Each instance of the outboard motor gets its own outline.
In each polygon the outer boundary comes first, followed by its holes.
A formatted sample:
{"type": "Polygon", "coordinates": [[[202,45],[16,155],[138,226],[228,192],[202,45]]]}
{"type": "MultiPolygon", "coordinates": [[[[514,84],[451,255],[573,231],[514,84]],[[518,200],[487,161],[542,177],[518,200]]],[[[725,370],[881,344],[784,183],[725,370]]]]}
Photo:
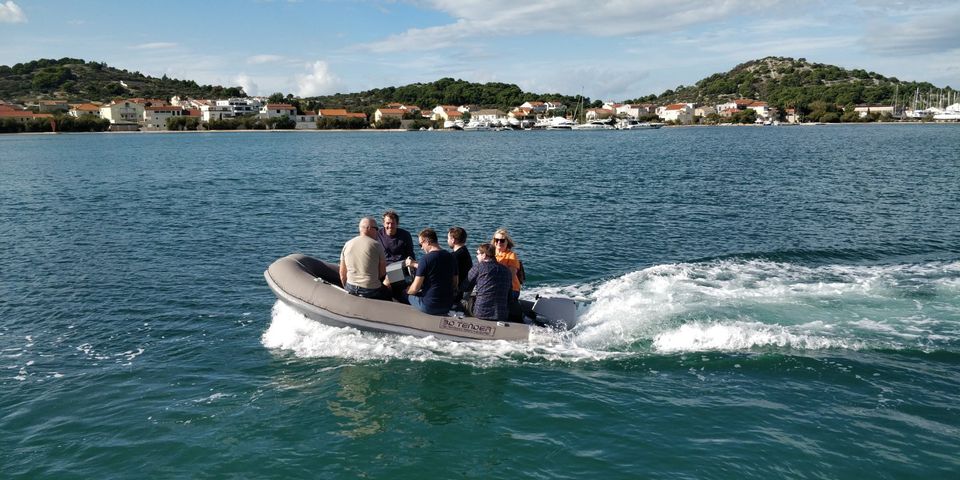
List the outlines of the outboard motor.
{"type": "Polygon", "coordinates": [[[573,299],[562,297],[540,297],[538,296],[534,304],[532,310],[537,314],[537,321],[558,328],[569,330],[573,328],[576,324],[576,303],[573,299]]]}

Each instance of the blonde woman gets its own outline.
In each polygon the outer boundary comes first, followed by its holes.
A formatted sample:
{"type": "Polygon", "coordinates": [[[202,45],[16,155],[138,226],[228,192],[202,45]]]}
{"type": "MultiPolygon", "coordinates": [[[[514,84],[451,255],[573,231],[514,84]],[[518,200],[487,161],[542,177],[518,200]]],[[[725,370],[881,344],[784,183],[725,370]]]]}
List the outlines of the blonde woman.
{"type": "Polygon", "coordinates": [[[495,231],[491,242],[495,248],[495,257],[497,262],[510,270],[512,279],[511,291],[508,304],[510,311],[510,320],[516,322],[523,320],[519,301],[519,294],[521,285],[518,274],[521,268],[521,264],[517,255],[513,249],[515,245],[509,233],[506,229],[502,228],[495,231]]]}

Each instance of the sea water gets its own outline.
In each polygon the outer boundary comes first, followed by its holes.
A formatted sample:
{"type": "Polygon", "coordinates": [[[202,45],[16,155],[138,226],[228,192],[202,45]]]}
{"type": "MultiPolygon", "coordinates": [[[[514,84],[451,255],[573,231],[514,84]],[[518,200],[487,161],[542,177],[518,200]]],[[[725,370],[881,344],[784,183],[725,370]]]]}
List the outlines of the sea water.
{"type": "Polygon", "coordinates": [[[960,129],[953,125],[847,125],[810,127],[684,128],[621,132],[267,132],[0,136],[0,477],[23,478],[954,478],[960,469],[960,129]],[[387,207],[399,210],[403,229],[465,227],[471,249],[501,226],[510,229],[529,276],[522,296],[562,294],[579,298],[580,324],[571,332],[536,331],[529,343],[461,343],[366,333],[316,324],[276,301],[261,275],[271,261],[296,251],[333,261],[363,215],[378,217],[387,207]]]}

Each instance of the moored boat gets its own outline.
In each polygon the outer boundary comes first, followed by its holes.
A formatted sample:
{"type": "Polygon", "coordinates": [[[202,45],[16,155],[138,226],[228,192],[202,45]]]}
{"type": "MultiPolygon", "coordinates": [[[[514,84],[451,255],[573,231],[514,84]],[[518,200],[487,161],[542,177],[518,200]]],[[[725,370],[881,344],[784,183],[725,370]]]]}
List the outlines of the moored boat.
{"type": "Polygon", "coordinates": [[[661,128],[665,124],[661,123],[643,122],[639,122],[635,120],[626,120],[621,122],[617,124],[617,129],[624,130],[640,130],[657,129],[661,128]]]}
{"type": "Polygon", "coordinates": [[[574,130],[612,130],[615,128],[609,124],[602,121],[598,121],[594,120],[583,124],[577,124],[570,127],[574,130]]]}
{"type": "Polygon", "coordinates": [[[530,323],[487,321],[452,312],[447,315],[429,315],[405,304],[364,298],[348,294],[340,285],[338,266],[301,254],[291,254],[272,263],[264,273],[267,283],[278,299],[309,318],[324,324],[339,327],[350,327],[366,331],[425,337],[429,336],[456,341],[498,340],[517,341],[529,341],[531,330],[539,325],[561,328],[572,328],[576,320],[576,303],[571,299],[551,297],[539,298],[535,301],[521,301],[524,321],[530,323]]]}

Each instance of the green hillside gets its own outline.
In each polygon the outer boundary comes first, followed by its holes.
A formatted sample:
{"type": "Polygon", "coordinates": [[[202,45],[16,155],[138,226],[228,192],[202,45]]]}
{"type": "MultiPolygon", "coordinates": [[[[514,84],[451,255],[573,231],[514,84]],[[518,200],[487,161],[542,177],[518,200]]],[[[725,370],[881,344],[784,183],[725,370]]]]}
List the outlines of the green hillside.
{"type": "MultiPolygon", "coordinates": [[[[518,85],[492,82],[482,84],[449,78],[443,78],[429,83],[418,83],[397,87],[388,87],[356,93],[328,95],[308,98],[303,103],[316,105],[320,108],[341,107],[357,111],[372,110],[391,102],[396,102],[428,109],[441,105],[478,105],[482,107],[497,108],[506,111],[527,101],[554,101],[562,103],[572,109],[579,101],[579,97],[553,93],[536,93],[524,92],[518,85]]],[[[590,99],[586,98],[584,104],[590,104],[590,99]]]]}
{"type": "Polygon", "coordinates": [[[859,69],[848,70],[837,66],[808,62],[804,58],[796,59],[785,57],[768,57],[744,63],[725,73],[717,73],[701,80],[690,86],[680,86],[656,96],[642,97],[634,101],[654,101],[660,103],[687,102],[707,104],[715,104],[734,98],[750,98],[767,102],[772,106],[783,108],[796,106],[805,107],[817,102],[839,105],[876,104],[909,103],[918,87],[921,92],[936,91],[940,88],[926,82],[903,82],[894,77],[889,77],[859,69]]]}
{"type": "Polygon", "coordinates": [[[0,99],[21,101],[59,99],[73,102],[88,101],[105,101],[118,97],[133,98],[137,97],[165,99],[175,95],[197,98],[219,98],[245,96],[242,88],[205,85],[198,85],[195,81],[171,79],[165,76],[161,78],[150,77],[137,72],[132,72],[111,67],[99,62],[88,62],[81,59],[63,58],[58,60],[44,59],[8,66],[0,66],[0,99]]]}
{"type": "MultiPolygon", "coordinates": [[[[654,102],[661,104],[684,102],[712,105],[736,98],[750,98],[767,102],[772,106],[783,108],[797,107],[807,111],[814,105],[842,106],[866,103],[909,104],[915,92],[937,92],[940,88],[926,82],[902,82],[898,79],[858,69],[849,70],[835,66],[809,62],[802,58],[768,57],[740,64],[728,72],[714,74],[693,84],[625,101],[629,103],[654,102]]],[[[118,97],[168,98],[175,95],[194,98],[221,98],[246,96],[240,87],[198,85],[195,81],[153,77],[108,66],[103,63],[71,58],[45,59],[8,66],[0,66],[0,99],[18,101],[57,99],[72,101],[106,101],[118,97]]],[[[557,101],[572,108],[580,102],[580,97],[555,93],[526,93],[518,85],[494,82],[480,84],[452,78],[443,78],[433,82],[298,99],[291,94],[275,93],[270,99],[291,102],[302,110],[314,110],[318,108],[342,108],[369,113],[387,103],[397,102],[431,108],[437,105],[476,105],[507,110],[526,101],[541,100],[557,101]]],[[[599,106],[600,102],[584,98],[584,106],[599,106]]],[[[953,90],[946,86],[944,92],[953,90]]]]}

